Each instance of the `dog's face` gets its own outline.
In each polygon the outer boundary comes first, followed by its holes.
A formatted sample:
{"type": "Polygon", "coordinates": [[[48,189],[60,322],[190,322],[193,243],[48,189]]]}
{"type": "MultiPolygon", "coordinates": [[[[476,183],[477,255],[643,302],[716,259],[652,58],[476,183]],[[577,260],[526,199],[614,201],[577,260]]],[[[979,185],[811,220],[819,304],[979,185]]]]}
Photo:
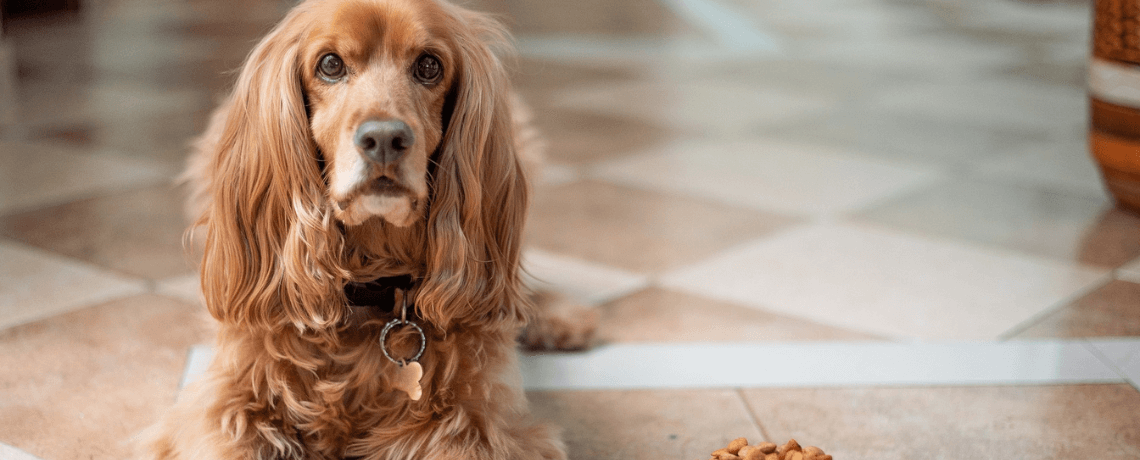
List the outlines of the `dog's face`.
{"type": "Polygon", "coordinates": [[[300,49],[301,70],[312,136],[324,161],[330,201],[335,207],[335,216],[346,224],[355,225],[377,216],[398,227],[408,226],[422,218],[429,191],[427,166],[443,135],[445,103],[454,78],[455,58],[444,27],[434,17],[433,2],[388,1],[381,4],[373,2],[329,2],[320,8],[300,49]]]}

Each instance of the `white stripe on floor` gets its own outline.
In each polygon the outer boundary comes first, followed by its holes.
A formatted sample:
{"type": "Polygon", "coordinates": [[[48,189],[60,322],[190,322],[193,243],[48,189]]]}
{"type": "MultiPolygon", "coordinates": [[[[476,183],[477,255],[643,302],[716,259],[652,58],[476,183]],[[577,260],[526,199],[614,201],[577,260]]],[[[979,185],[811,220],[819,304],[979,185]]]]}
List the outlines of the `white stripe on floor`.
{"type": "MultiPolygon", "coordinates": [[[[1075,339],[995,342],[895,343],[862,342],[850,343],[820,342],[811,343],[731,344],[624,344],[605,346],[583,353],[555,353],[522,356],[521,363],[524,385],[529,390],[659,389],[676,388],[950,385],[1026,385],[1128,382],[1140,389],[1140,374],[1135,369],[1140,362],[1140,339],[1085,340],[1075,339]]],[[[210,347],[202,346],[193,348],[184,382],[190,381],[203,372],[212,355],[210,347]]]]}
{"type": "Polygon", "coordinates": [[[0,443],[0,460],[41,460],[38,458],[20,449],[1,443],[0,443]]]}

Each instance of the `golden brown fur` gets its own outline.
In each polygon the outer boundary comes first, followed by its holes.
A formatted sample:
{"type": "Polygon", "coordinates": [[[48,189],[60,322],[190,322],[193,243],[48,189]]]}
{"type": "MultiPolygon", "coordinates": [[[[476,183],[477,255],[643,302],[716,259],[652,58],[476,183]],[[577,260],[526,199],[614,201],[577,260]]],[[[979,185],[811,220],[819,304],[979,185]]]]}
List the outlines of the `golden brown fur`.
{"type": "MultiPolygon", "coordinates": [[[[535,315],[519,279],[520,245],[527,206],[527,185],[506,73],[492,49],[506,37],[498,24],[481,14],[433,0],[310,0],[296,7],[249,55],[231,95],[216,112],[190,163],[193,209],[206,236],[201,283],[209,312],[219,322],[215,359],[205,377],[183,391],[174,409],[148,433],[146,459],[421,459],[479,458],[483,459],[564,458],[563,446],[551,430],[530,420],[518,381],[515,348],[519,326],[535,315]],[[414,293],[415,315],[429,338],[423,362],[423,398],[416,402],[390,387],[395,365],[383,358],[377,338],[388,315],[374,312],[352,314],[343,290],[346,283],[405,274],[421,279],[414,293]],[[362,164],[350,135],[365,119],[402,119],[415,134],[413,143],[398,164],[362,164]],[[445,70],[437,85],[425,85],[408,78],[408,69],[425,50],[437,54],[445,70]],[[334,50],[349,70],[345,79],[331,83],[315,74],[322,56],[334,50]],[[399,184],[399,193],[368,195],[367,186],[382,174],[399,184]]],[[[404,330],[389,341],[397,354],[410,350],[416,339],[404,330]]]]}

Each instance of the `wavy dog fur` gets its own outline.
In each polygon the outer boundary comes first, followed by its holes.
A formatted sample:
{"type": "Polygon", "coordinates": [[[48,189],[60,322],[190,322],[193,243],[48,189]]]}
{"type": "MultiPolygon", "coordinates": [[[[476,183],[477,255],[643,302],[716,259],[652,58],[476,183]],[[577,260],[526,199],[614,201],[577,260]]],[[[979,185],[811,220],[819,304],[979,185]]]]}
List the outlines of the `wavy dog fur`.
{"type": "MultiPolygon", "coordinates": [[[[512,115],[511,91],[503,65],[494,53],[507,39],[501,25],[484,15],[436,0],[309,0],[294,8],[251,52],[230,95],[216,111],[190,162],[191,208],[206,236],[201,285],[209,312],[218,321],[216,356],[204,378],[184,390],[173,410],[145,437],[143,458],[157,459],[482,459],[565,458],[563,445],[554,431],[530,420],[517,378],[516,339],[520,326],[536,314],[519,279],[520,249],[528,197],[520,133],[512,115]],[[408,176],[408,217],[351,216],[351,200],[330,189],[332,171],[352,161],[340,139],[370,113],[403,117],[417,134],[401,172],[424,168],[421,177],[408,176]],[[344,293],[345,284],[406,273],[420,280],[414,295],[415,314],[427,335],[421,400],[414,401],[392,387],[395,366],[383,356],[377,338],[388,316],[352,314],[344,293]],[[339,87],[316,78],[317,58],[329,48],[342,53],[354,88],[372,87],[376,93],[338,96],[339,87]],[[401,81],[410,60],[422,47],[438,54],[445,72],[437,87],[401,81]],[[414,193],[419,179],[426,188],[424,200],[414,193]],[[368,83],[364,76],[381,75],[377,83],[368,83]]],[[[405,330],[389,339],[391,350],[404,355],[418,340],[405,330]]]]}

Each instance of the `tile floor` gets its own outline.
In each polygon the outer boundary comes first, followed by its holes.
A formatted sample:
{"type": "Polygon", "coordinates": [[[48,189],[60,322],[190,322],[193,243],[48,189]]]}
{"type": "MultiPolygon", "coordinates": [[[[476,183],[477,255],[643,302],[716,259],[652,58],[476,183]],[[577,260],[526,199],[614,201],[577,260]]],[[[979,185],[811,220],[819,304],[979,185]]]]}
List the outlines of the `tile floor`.
{"type": "MultiPolygon", "coordinates": [[[[1140,217],[1113,207],[1085,150],[1086,109],[1084,76],[1089,36],[1089,2],[1077,0],[812,0],[782,1],[710,0],[562,1],[476,0],[473,6],[503,15],[516,35],[519,52],[514,76],[548,142],[550,166],[535,199],[527,257],[534,279],[601,309],[600,345],[587,353],[527,355],[522,365],[534,412],[563,426],[573,459],[640,458],[697,459],[739,436],[819,445],[839,459],[1062,458],[1137,459],[1140,450],[1140,217]]],[[[157,416],[209,352],[209,327],[201,313],[192,266],[182,248],[181,191],[172,186],[190,137],[197,133],[249,47],[292,3],[280,0],[89,0],[79,14],[21,18],[5,23],[3,51],[14,63],[13,114],[0,129],[0,459],[127,458],[131,436],[157,416]]]]}

